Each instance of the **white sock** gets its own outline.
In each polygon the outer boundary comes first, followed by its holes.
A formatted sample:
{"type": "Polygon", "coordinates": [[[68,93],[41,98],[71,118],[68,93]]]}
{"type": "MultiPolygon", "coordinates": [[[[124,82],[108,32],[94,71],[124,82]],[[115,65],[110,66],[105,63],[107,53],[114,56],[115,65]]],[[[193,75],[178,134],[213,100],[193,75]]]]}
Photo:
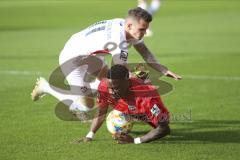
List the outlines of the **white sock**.
{"type": "Polygon", "coordinates": [[[53,96],[60,101],[66,100],[70,100],[74,101],[79,98],[79,95],[74,95],[70,94],[70,91],[68,91],[55,87],[48,85],[49,86],[44,86],[44,92],[53,96]]]}
{"type": "MultiPolygon", "coordinates": [[[[91,110],[89,107],[84,105],[79,102],[79,98],[83,97],[81,96],[83,95],[72,95],[70,91],[61,89],[53,86],[50,87],[50,84],[46,84],[48,85],[44,85],[43,88],[44,92],[51,95],[57,99],[62,102],[66,105],[69,106],[69,110],[72,111],[78,111],[87,112],[91,110]],[[71,104],[67,101],[65,100],[71,100],[72,102],[71,104]]],[[[93,91],[97,91],[98,86],[100,82],[99,80],[95,80],[94,82],[90,83],[90,86],[93,91]]]]}
{"type": "Polygon", "coordinates": [[[161,2],[160,4],[160,0],[152,0],[150,7],[149,6],[148,12],[152,15],[159,9],[161,2]]]}
{"type": "Polygon", "coordinates": [[[67,91],[62,90],[61,92],[59,88],[56,90],[56,88],[52,89],[54,88],[49,87],[46,92],[47,93],[53,96],[66,105],[69,106],[69,110],[72,111],[81,111],[86,112],[90,110],[90,108],[88,108],[88,107],[84,105],[79,102],[78,103],[78,99],[82,96],[78,95],[74,95],[63,93],[67,91]],[[73,103],[69,104],[69,101],[63,101],[66,100],[71,100],[72,102],[73,103]]]}

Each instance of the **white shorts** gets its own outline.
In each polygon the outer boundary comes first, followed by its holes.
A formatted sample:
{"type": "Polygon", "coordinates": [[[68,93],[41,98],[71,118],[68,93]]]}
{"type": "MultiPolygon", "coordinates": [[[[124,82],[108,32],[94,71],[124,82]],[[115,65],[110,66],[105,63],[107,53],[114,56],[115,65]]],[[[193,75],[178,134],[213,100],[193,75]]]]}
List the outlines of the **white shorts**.
{"type": "Polygon", "coordinates": [[[60,55],[59,58],[59,63],[62,71],[67,81],[70,86],[71,90],[74,94],[79,93],[79,95],[86,96],[90,94],[93,94],[97,92],[98,84],[101,82],[95,78],[97,73],[106,65],[104,62],[104,56],[100,55],[92,56],[88,56],[85,54],[80,55],[76,56],[72,56],[72,52],[70,51],[63,50],[60,55]],[[95,76],[92,74],[95,73],[95,76]]]}

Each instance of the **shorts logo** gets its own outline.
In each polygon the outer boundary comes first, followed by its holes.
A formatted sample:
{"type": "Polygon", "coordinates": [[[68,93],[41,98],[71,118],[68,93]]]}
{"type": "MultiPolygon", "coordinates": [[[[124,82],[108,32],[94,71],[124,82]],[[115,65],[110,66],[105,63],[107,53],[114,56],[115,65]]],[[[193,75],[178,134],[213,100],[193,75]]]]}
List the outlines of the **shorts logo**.
{"type": "Polygon", "coordinates": [[[134,106],[128,105],[128,109],[131,111],[137,110],[136,109],[136,107],[134,106]]]}
{"type": "Polygon", "coordinates": [[[121,60],[126,61],[127,61],[128,55],[129,54],[125,51],[121,50],[120,57],[121,60]]]}
{"type": "Polygon", "coordinates": [[[152,115],[157,117],[161,112],[161,111],[157,105],[155,103],[151,110],[152,115]]]}
{"type": "Polygon", "coordinates": [[[84,93],[88,90],[88,88],[84,86],[82,87],[80,87],[81,92],[84,93]]]}

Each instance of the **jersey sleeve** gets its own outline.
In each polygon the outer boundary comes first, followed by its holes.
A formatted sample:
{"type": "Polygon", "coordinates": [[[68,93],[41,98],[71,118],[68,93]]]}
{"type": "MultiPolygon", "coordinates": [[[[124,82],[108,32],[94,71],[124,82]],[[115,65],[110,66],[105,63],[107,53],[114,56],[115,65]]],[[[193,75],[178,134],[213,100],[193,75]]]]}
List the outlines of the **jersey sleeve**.
{"type": "Polygon", "coordinates": [[[113,22],[111,30],[111,36],[109,45],[112,41],[112,47],[110,44],[111,49],[110,54],[111,52],[113,63],[116,64],[126,64],[127,62],[128,57],[128,53],[129,43],[126,42],[125,32],[124,27],[124,20],[120,19],[115,19],[113,22]]]}
{"type": "Polygon", "coordinates": [[[128,52],[120,49],[117,49],[116,53],[112,53],[112,56],[113,64],[124,64],[122,65],[127,64],[128,52]]]}
{"type": "Polygon", "coordinates": [[[97,98],[97,103],[98,107],[103,108],[101,107],[105,107],[109,105],[108,98],[109,100],[109,95],[106,84],[104,83],[106,82],[101,81],[100,85],[99,83],[97,98]]]}
{"type": "Polygon", "coordinates": [[[167,109],[165,107],[160,98],[160,97],[158,98],[154,98],[150,101],[148,111],[147,109],[147,114],[149,121],[148,123],[153,127],[154,127],[154,128],[158,126],[159,122],[162,122],[169,121],[169,113],[167,109]]]}

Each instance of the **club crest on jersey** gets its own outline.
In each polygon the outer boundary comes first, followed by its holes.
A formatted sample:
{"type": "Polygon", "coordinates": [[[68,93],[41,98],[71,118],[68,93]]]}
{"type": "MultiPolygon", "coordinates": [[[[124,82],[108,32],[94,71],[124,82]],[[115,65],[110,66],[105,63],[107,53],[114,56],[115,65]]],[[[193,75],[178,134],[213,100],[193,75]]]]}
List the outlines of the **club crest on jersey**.
{"type": "Polygon", "coordinates": [[[85,86],[81,86],[83,87],[80,87],[81,92],[83,93],[87,92],[88,88],[85,86]]]}
{"type": "Polygon", "coordinates": [[[136,109],[136,107],[134,106],[128,105],[128,109],[131,111],[137,110],[136,109]]]}
{"type": "Polygon", "coordinates": [[[126,61],[127,61],[128,56],[128,52],[127,52],[123,50],[121,50],[120,57],[121,60],[126,61]]]}
{"type": "Polygon", "coordinates": [[[154,116],[158,116],[161,112],[161,111],[157,105],[155,103],[151,110],[152,115],[154,116]]]}

